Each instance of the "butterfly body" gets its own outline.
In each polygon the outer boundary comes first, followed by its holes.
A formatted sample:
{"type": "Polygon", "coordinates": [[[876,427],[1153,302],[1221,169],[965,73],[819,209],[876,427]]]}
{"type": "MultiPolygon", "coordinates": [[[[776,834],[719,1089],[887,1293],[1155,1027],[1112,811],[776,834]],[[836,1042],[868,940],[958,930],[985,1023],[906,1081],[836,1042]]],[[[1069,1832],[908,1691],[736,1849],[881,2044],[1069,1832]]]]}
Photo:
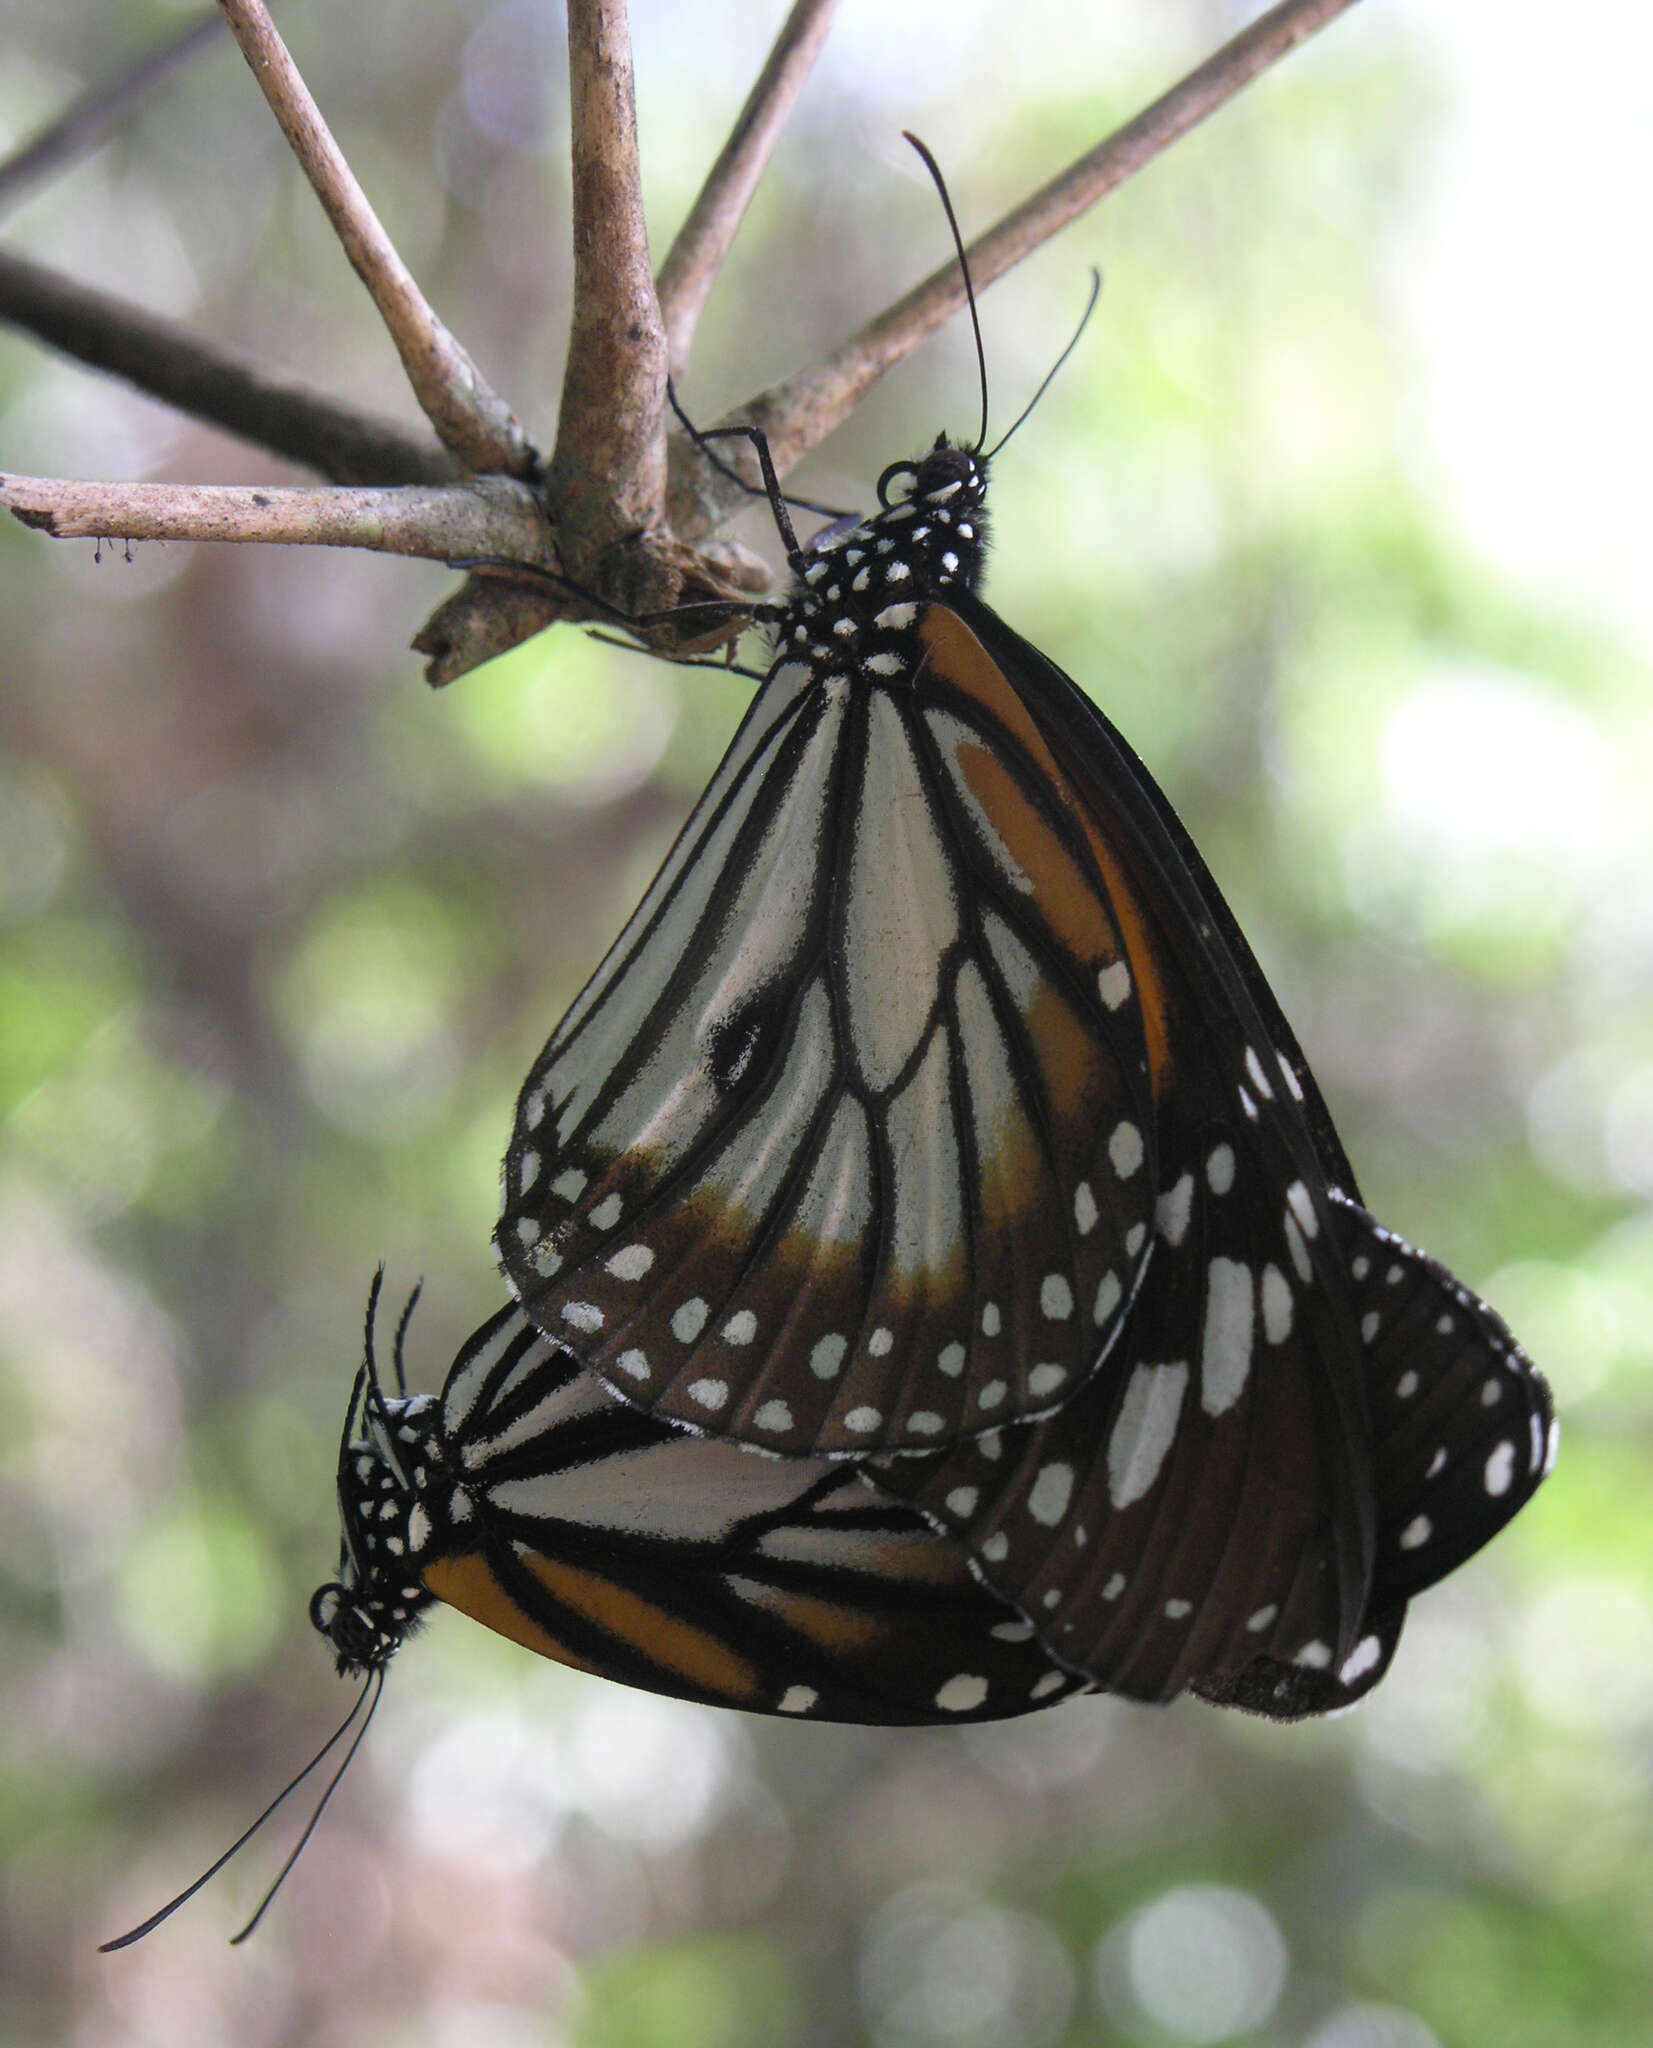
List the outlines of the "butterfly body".
{"type": "MultiPolygon", "coordinates": [[[[798,557],[770,674],[646,897],[535,1063],[517,1107],[496,1242],[517,1305],[470,1340],[443,1393],[436,1464],[466,1510],[429,1508],[418,1585],[548,1655],[657,1689],[764,1711],[895,1722],[1018,1713],[1090,1686],[1157,1701],[1186,1689],[1285,1719],[1348,1704],[1388,1667],[1408,1599],[1484,1543],[1537,1487],[1554,1450],[1547,1391],[1493,1311],[1370,1217],[1302,1053],[1216,884],[1147,769],[1075,684],[980,601],[985,459],[945,441],[880,480],[880,512],[798,557]]],[[[359,1588],[316,1618],[377,1645],[406,1589],[400,1558],[381,1601],[359,1588]]]]}

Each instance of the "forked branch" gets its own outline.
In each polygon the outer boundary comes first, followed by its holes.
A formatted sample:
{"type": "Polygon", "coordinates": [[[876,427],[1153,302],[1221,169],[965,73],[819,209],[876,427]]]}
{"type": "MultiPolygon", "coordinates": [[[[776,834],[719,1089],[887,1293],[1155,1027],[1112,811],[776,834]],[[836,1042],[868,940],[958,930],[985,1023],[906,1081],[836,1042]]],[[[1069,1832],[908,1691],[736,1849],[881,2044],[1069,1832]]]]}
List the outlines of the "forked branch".
{"type": "MultiPolygon", "coordinates": [[[[405,482],[406,498],[393,491],[217,494],[169,486],[161,497],[118,486],[0,477],[0,501],[45,532],[308,541],[480,561],[526,560],[554,573],[530,585],[473,577],[425,629],[417,643],[433,654],[433,680],[446,680],[556,618],[604,620],[752,594],[762,572],[735,544],[712,538],[745,496],[686,436],[673,436],[667,495],[663,411],[667,364],[685,366],[696,323],[769,152],[825,34],[836,0],[798,0],[655,285],[648,271],[624,0],[568,0],[576,265],[571,349],[554,457],[543,472],[522,429],[426,303],[383,232],[258,0],[218,1],[393,339],[447,456],[223,350],[188,341],[161,321],[14,259],[0,261],[0,312],[60,348],[347,483],[405,482]],[[475,489],[486,475],[522,480],[515,489],[475,489]],[[473,475],[442,489],[457,466],[473,475]]],[[[968,252],[977,288],[988,285],[1355,2],[1351,0],[1283,0],[981,237],[968,252]]],[[[963,301],[958,267],[948,263],[812,368],[752,398],[725,422],[761,425],[783,475],[963,301]]],[[[670,626],[650,629],[650,644],[676,645],[670,626]]]]}

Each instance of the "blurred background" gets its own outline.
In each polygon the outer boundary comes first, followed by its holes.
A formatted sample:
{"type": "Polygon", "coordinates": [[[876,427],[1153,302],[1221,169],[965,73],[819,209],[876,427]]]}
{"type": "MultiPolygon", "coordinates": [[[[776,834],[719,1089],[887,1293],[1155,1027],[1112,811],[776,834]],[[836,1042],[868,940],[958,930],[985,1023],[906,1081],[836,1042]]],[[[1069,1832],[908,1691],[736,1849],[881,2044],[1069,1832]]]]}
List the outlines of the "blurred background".
{"type": "MultiPolygon", "coordinates": [[[[371,1269],[426,1288],[410,1351],[425,1386],[502,1294],[488,1245],[517,1082],[666,848],[746,701],[741,679],[656,665],[559,629],[433,697],[405,644],[452,577],[368,554],[55,544],[0,522],[0,2031],[9,2044],[409,2044],[409,2048],[1029,2048],[1229,2042],[1283,2048],[1631,2048],[1653,2012],[1653,583],[1649,568],[1648,29],[1633,9],[1529,39],[1494,0],[1369,0],[985,297],[995,414],[1007,423],[1071,334],[1095,262],[1107,288],[1080,350],[998,467],[990,600],[1103,703],[1169,788],[1254,941],[1337,1113],[1372,1207],[1493,1299],[1552,1378],[1566,1432],[1557,1476],[1504,1539],[1416,1607],[1391,1677],[1356,1714],[1284,1731],[1187,1702],[1161,1712],[1098,1699],[994,1727],[903,1734],[775,1725],[628,1692],[548,1665],[443,1611],[397,1663],[373,1736],[262,1931],[226,1948],[299,1829],[296,1814],[147,1943],[112,1959],[91,1952],[202,1870],[331,1728],[347,1702],[303,1608],[336,1559],[333,1459],[371,1269]]],[[[925,134],[972,233],[1161,90],[1255,11],[1198,0],[847,5],[709,310],[684,401],[702,420],[817,355],[946,255],[941,212],[897,130],[925,134]]],[[[551,0],[293,0],[280,19],[359,175],[440,311],[548,445],[560,372],[568,270],[562,18],[551,0]]],[[[227,41],[5,225],[9,245],[406,418],[393,357],[227,41]]],[[[0,466],[55,475],[308,481],[9,335],[0,335],[0,466]]],[[[641,133],[656,254],[662,254],[783,13],[779,0],[635,0],[641,133]]],[[[188,18],[160,0],[12,0],[0,73],[0,149],[188,18]]],[[[893,377],[803,473],[828,501],[865,507],[881,466],[975,420],[968,338],[951,330],[893,377]]]]}

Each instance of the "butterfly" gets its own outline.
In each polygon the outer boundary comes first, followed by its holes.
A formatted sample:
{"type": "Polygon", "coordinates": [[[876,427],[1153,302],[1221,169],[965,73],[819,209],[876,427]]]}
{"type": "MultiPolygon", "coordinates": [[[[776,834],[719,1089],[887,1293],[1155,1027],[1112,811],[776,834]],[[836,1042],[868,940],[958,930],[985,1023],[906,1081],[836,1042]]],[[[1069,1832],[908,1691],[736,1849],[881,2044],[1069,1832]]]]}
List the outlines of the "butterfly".
{"type": "Polygon", "coordinates": [[[340,1452],[343,1563],[312,1612],[347,1670],[378,1669],[434,1598],[561,1662],[655,1689],[756,1711],[895,1723],[1018,1714],[1087,1687],[1158,1701],[1188,1690],[1285,1720],[1350,1704],[1384,1674],[1410,1598],[1465,1561],[1530,1498],[1554,1455],[1546,1386],[1492,1309],[1366,1212],[1319,1088],[1236,922],[1170,805],[1122,737],[1074,683],[980,600],[988,458],[945,439],[880,478],[878,513],[794,553],[795,587],[773,628],[774,661],[722,763],[636,911],[535,1062],[517,1106],[496,1241],[514,1300],[461,1348],[441,1397],[386,1396],[364,1365],[340,1452]]]}

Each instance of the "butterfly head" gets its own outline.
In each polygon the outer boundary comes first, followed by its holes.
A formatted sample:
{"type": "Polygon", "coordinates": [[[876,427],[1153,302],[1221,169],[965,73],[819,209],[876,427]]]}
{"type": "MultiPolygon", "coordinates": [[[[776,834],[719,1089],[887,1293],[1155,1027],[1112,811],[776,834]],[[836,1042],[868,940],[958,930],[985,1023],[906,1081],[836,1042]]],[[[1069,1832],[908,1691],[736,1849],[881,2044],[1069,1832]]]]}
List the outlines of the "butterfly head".
{"type": "MultiPolygon", "coordinates": [[[[310,1623],[331,1643],[340,1675],[351,1676],[381,1668],[394,1654],[432,1600],[419,1575],[434,1532],[428,1500],[439,1456],[440,1402],[433,1396],[384,1395],[378,1382],[371,1334],[381,1275],[375,1277],[368,1310],[366,1359],[357,1374],[341,1437],[337,1486],[341,1528],[339,1576],[316,1589],[309,1606],[310,1623]]],[[[402,1334],[396,1335],[399,1368],[402,1334]]]]}

